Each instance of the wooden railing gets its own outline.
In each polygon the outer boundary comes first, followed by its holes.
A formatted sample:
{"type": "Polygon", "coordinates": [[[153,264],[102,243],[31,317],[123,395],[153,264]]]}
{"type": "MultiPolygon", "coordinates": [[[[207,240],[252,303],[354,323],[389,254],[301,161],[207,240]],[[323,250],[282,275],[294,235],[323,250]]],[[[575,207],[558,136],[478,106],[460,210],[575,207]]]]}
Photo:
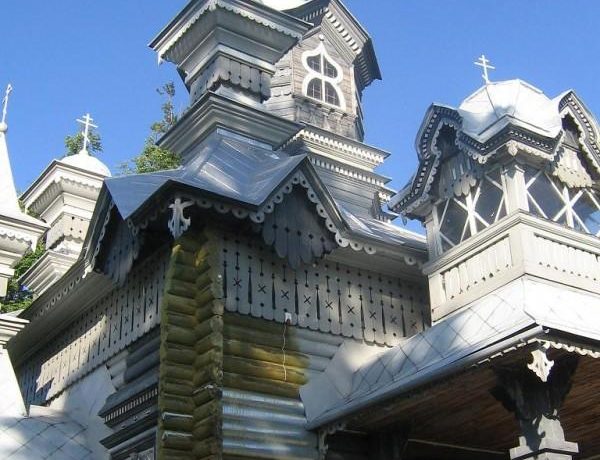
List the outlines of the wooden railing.
{"type": "Polygon", "coordinates": [[[600,239],[524,213],[515,213],[425,265],[424,272],[429,276],[432,318],[434,322],[519,277],[529,275],[593,292],[600,293],[600,239]]]}

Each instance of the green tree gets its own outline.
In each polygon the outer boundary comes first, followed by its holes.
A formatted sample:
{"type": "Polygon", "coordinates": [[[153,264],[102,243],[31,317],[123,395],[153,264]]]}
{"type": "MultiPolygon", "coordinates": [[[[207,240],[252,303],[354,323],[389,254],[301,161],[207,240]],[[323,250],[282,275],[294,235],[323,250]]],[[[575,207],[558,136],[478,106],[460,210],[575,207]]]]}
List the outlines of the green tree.
{"type": "MultiPolygon", "coordinates": [[[[78,153],[82,150],[83,146],[84,137],[82,132],[65,137],[65,146],[67,150],[66,156],[74,155],[78,153]]],[[[101,139],[100,135],[96,132],[92,130],[89,134],[89,138],[88,151],[91,154],[96,154],[102,152],[103,148],[101,139]]]]}
{"type": "Polygon", "coordinates": [[[19,278],[31,268],[31,267],[45,252],[45,245],[41,241],[34,250],[27,253],[14,267],[14,274],[8,283],[7,295],[0,303],[0,312],[4,313],[14,311],[25,309],[29,307],[33,301],[33,293],[24,286],[19,283],[19,278]]]}
{"type": "Polygon", "coordinates": [[[176,123],[178,118],[174,110],[175,87],[173,82],[169,82],[157,89],[157,93],[165,99],[161,107],[163,116],[161,120],[153,123],[150,127],[151,132],[145,142],[142,152],[131,160],[130,164],[121,165],[122,172],[126,174],[137,173],[146,173],[164,170],[174,169],[180,166],[182,160],[180,156],[164,148],[157,146],[156,142],[176,123]]]}

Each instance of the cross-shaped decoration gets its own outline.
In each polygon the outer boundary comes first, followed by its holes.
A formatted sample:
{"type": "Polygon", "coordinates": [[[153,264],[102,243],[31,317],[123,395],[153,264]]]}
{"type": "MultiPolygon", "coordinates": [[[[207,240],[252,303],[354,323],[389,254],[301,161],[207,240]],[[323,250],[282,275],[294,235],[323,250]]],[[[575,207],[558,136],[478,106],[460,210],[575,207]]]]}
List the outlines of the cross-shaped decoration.
{"type": "Polygon", "coordinates": [[[483,71],[482,77],[484,80],[486,85],[490,83],[488,70],[495,70],[495,67],[491,65],[489,59],[486,58],[484,54],[483,54],[479,57],[478,61],[477,61],[473,63],[477,66],[482,67],[483,71]]]}
{"type": "Polygon", "coordinates": [[[9,85],[8,83],[3,100],[2,117],[1,122],[0,124],[4,125],[6,124],[5,122],[7,113],[7,109],[10,93],[11,93],[13,89],[10,83],[9,85]]]}
{"type": "Polygon", "coordinates": [[[88,152],[87,148],[90,143],[90,128],[98,128],[98,126],[93,124],[93,120],[89,113],[79,119],[75,120],[80,123],[84,125],[83,140],[83,146],[81,151],[85,153],[89,153],[88,152]]]}

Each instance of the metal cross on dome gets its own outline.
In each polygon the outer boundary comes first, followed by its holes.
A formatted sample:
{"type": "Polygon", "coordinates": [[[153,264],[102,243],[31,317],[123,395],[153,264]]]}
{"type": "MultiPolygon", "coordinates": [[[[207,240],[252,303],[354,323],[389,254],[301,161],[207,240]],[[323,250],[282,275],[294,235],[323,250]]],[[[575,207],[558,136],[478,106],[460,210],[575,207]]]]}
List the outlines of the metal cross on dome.
{"type": "Polygon", "coordinates": [[[84,125],[83,142],[83,146],[82,151],[87,153],[87,147],[90,143],[90,128],[98,128],[98,126],[93,124],[93,120],[89,113],[79,119],[75,120],[84,125]]]}
{"type": "Polygon", "coordinates": [[[488,84],[490,83],[489,77],[488,70],[495,70],[495,67],[491,65],[489,59],[486,58],[484,54],[482,54],[474,64],[477,66],[482,67],[483,71],[482,77],[487,85],[488,84]]]}

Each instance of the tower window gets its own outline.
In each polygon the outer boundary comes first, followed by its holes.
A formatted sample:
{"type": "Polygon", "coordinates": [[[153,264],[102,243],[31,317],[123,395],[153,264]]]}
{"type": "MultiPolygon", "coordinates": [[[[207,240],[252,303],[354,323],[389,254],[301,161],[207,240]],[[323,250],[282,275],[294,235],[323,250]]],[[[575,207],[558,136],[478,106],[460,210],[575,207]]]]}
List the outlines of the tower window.
{"type": "Polygon", "coordinates": [[[336,90],[335,89],[331,83],[327,82],[325,82],[325,101],[328,103],[337,106],[341,105],[340,104],[339,97],[336,90]]]}
{"type": "Polygon", "coordinates": [[[496,169],[483,175],[481,181],[465,195],[459,196],[453,195],[437,204],[434,209],[434,222],[437,228],[436,235],[441,252],[448,250],[495,223],[506,215],[506,208],[505,189],[500,170],[496,169]]]}
{"type": "Polygon", "coordinates": [[[317,78],[314,78],[314,79],[310,81],[307,90],[307,95],[312,98],[320,100],[322,99],[322,81],[317,78]]]}
{"type": "Polygon", "coordinates": [[[343,74],[342,69],[328,54],[322,42],[315,50],[305,52],[303,56],[303,62],[305,67],[308,72],[305,78],[303,88],[304,94],[310,98],[323,102],[329,105],[345,109],[345,101],[340,86],[339,86],[343,79],[343,74]]]}
{"type": "Polygon", "coordinates": [[[323,58],[324,68],[324,73],[327,77],[332,78],[336,78],[338,74],[337,70],[334,65],[325,58],[323,58]]]}
{"type": "Polygon", "coordinates": [[[309,67],[313,70],[318,73],[321,73],[321,56],[312,56],[307,58],[307,63],[309,67]]]}
{"type": "Polygon", "coordinates": [[[547,173],[547,172],[528,167],[525,171],[527,194],[530,212],[538,216],[595,236],[600,236],[600,194],[592,188],[572,189],[547,173]]]}

